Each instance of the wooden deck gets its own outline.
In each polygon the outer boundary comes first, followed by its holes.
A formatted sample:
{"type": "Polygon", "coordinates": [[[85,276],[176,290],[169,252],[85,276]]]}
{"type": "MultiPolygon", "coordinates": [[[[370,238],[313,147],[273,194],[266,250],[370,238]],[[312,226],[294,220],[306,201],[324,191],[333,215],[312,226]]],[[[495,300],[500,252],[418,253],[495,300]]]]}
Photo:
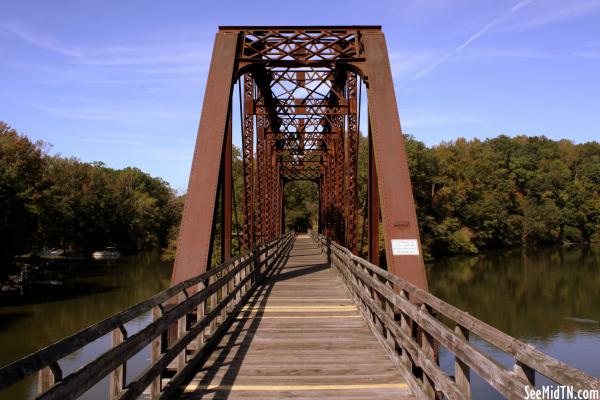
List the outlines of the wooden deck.
{"type": "Polygon", "coordinates": [[[312,239],[301,236],[296,240],[285,265],[270,274],[245,306],[217,347],[194,378],[185,387],[182,399],[243,399],[247,398],[276,399],[311,399],[332,398],[355,399],[414,399],[409,388],[363,320],[340,280],[328,264],[312,239]]]}
{"type": "Polygon", "coordinates": [[[78,398],[108,376],[109,400],[123,400],[139,398],[230,399],[250,398],[271,399],[400,399],[471,398],[471,374],[477,374],[504,398],[517,399],[526,397],[526,387],[535,387],[535,375],[542,375],[559,385],[570,386],[576,390],[600,390],[600,379],[570,366],[494,328],[395,275],[356,256],[352,252],[319,233],[296,239],[290,232],[203,273],[175,285],[133,306],[0,369],[0,391],[37,372],[39,398],[57,400],[78,398]],[[104,336],[112,333],[112,345],[108,350],[74,371],[64,376],[60,361],[104,336]],[[146,346],[152,346],[149,364],[138,376],[127,376],[127,363],[146,346]],[[437,364],[436,348],[454,354],[454,375],[437,364]],[[126,324],[136,318],[146,321],[150,310],[155,317],[138,331],[128,334],[126,324]],[[502,353],[502,359],[469,341],[471,334],[502,353]],[[331,260],[329,265],[321,254],[328,254],[331,260]],[[512,358],[512,367],[505,363],[512,358]]]}

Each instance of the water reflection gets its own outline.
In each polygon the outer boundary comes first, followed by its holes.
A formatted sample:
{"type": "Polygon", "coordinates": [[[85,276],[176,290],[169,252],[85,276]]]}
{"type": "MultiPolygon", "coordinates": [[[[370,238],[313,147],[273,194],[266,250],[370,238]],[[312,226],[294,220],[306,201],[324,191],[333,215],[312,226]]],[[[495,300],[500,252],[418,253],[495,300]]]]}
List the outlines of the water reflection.
{"type": "MultiPolygon", "coordinates": [[[[571,248],[540,248],[521,250],[487,251],[476,257],[456,257],[439,260],[428,267],[428,276],[431,290],[433,294],[508,333],[571,365],[596,376],[600,376],[600,310],[598,306],[600,299],[600,248],[575,247],[571,248]]],[[[474,387],[474,398],[499,398],[482,382],[475,378],[474,387]]],[[[452,354],[441,354],[441,363],[451,370],[452,354]]],[[[510,359],[499,359],[503,363],[512,363],[510,359]]],[[[475,339],[476,346],[484,346],[475,339]]]]}
{"type": "MultiPolygon", "coordinates": [[[[61,278],[64,284],[37,290],[22,299],[7,301],[5,298],[0,306],[0,341],[3,349],[0,353],[0,366],[11,362],[80,330],[146,298],[168,287],[171,269],[169,264],[161,262],[158,252],[147,252],[123,257],[119,260],[105,261],[94,261],[68,269],[61,278]]],[[[104,337],[61,362],[61,366],[66,374],[96,357],[110,346],[110,337],[104,337]]],[[[31,378],[21,384],[0,392],[0,399],[15,399],[32,398],[35,390],[35,379],[31,378]]],[[[148,319],[149,315],[131,322],[128,327],[132,334],[148,319]]],[[[132,374],[149,357],[143,352],[129,369],[132,374]]],[[[89,392],[85,397],[91,399],[107,397],[105,391],[97,389],[89,392]]]]}
{"type": "MultiPolygon", "coordinates": [[[[441,259],[429,266],[428,273],[431,291],[437,296],[510,334],[536,346],[541,350],[595,376],[600,376],[600,310],[600,249],[579,248],[563,249],[538,248],[526,251],[518,250],[484,252],[477,257],[441,259]]],[[[0,364],[4,365],[143,300],[167,287],[171,270],[170,265],[160,262],[157,252],[126,256],[117,261],[91,263],[68,271],[64,277],[64,285],[55,287],[50,291],[39,291],[17,303],[0,304],[0,364]]],[[[110,347],[110,337],[105,337],[60,362],[66,375],[110,347]]],[[[23,383],[0,393],[0,400],[34,398],[35,379],[31,378],[23,383]]],[[[473,377],[473,397],[477,399],[501,398],[481,380],[473,377]]],[[[128,376],[133,377],[148,362],[149,352],[146,348],[128,364],[128,376]]],[[[89,391],[84,398],[91,399],[106,399],[106,385],[102,383],[89,391]]],[[[151,316],[147,315],[128,324],[128,330],[133,333],[147,322],[151,316]]],[[[452,353],[442,353],[440,362],[453,375],[452,353]]],[[[502,363],[509,365],[511,360],[494,352],[502,363]]],[[[473,338],[475,345],[493,352],[489,347],[473,338]]]]}

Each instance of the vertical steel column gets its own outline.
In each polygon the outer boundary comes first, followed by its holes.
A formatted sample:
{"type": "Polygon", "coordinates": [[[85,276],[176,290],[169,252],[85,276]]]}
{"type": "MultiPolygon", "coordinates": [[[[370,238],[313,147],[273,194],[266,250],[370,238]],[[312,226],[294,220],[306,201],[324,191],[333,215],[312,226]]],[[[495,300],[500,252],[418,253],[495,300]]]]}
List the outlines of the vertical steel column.
{"type": "Polygon", "coordinates": [[[256,198],[257,218],[255,219],[256,227],[257,243],[265,243],[265,228],[266,224],[265,219],[265,190],[267,190],[265,179],[264,157],[265,143],[265,127],[266,119],[264,116],[260,116],[258,120],[257,135],[257,143],[256,156],[257,162],[256,193],[256,198]]]}
{"type": "Polygon", "coordinates": [[[318,220],[318,232],[319,234],[323,234],[323,181],[322,177],[319,177],[318,185],[319,199],[318,207],[319,211],[318,220]]]}
{"type": "Polygon", "coordinates": [[[222,182],[223,188],[221,191],[221,202],[222,206],[221,219],[221,262],[225,262],[231,258],[232,250],[232,124],[231,105],[228,115],[228,127],[225,139],[222,164],[222,182]]]}
{"type": "Polygon", "coordinates": [[[235,74],[238,33],[218,32],[216,36],[209,73],[193,159],[188,189],[179,236],[177,252],[171,282],[176,284],[206,271],[209,261],[208,257],[211,240],[213,221],[224,141],[230,104],[233,79],[235,74]]]}
{"type": "Polygon", "coordinates": [[[334,217],[335,229],[335,239],[340,245],[345,246],[345,236],[344,205],[344,167],[345,163],[344,150],[344,137],[342,129],[343,129],[341,125],[336,135],[335,146],[335,158],[334,156],[335,168],[334,193],[335,199],[334,217]]]}
{"type": "Polygon", "coordinates": [[[264,157],[265,159],[264,163],[265,173],[265,185],[266,189],[264,194],[265,198],[265,233],[266,237],[265,241],[270,241],[273,237],[273,223],[274,217],[273,200],[276,195],[276,188],[274,184],[273,173],[273,163],[272,156],[273,144],[272,135],[269,135],[269,137],[265,138],[265,153],[264,157]]]}
{"type": "Polygon", "coordinates": [[[244,174],[244,202],[243,211],[244,215],[243,228],[243,248],[246,252],[254,247],[254,155],[254,114],[253,110],[254,102],[254,83],[252,77],[246,73],[243,82],[243,99],[240,99],[243,103],[242,149],[244,174]]]}
{"type": "Polygon", "coordinates": [[[285,184],[286,182],[282,179],[280,177],[281,191],[281,201],[280,205],[281,209],[280,216],[281,214],[280,225],[280,230],[279,235],[280,235],[286,232],[285,225],[285,184]]]}
{"type": "MultiPolygon", "coordinates": [[[[333,237],[333,206],[332,202],[333,196],[333,179],[335,171],[333,162],[332,161],[332,156],[328,153],[326,162],[327,168],[327,172],[324,177],[325,184],[324,189],[324,195],[325,202],[324,206],[325,226],[325,236],[329,237],[333,237]]],[[[329,144],[328,149],[333,146],[333,142],[330,140],[328,140],[329,144]]],[[[331,135],[330,131],[327,135],[331,135]]]]}
{"type": "Polygon", "coordinates": [[[274,238],[278,236],[280,221],[280,211],[281,189],[279,177],[279,171],[277,165],[275,151],[271,156],[271,179],[272,185],[275,189],[275,192],[272,198],[271,205],[272,210],[271,213],[271,237],[274,238]]]}
{"type": "Polygon", "coordinates": [[[384,35],[380,32],[369,31],[363,34],[362,39],[365,53],[368,82],[368,102],[373,144],[382,212],[387,266],[388,270],[427,291],[427,284],[414,202],[403,137],[401,131],[392,77],[384,35]],[[392,248],[392,240],[395,244],[394,252],[392,248]]]}
{"type": "Polygon", "coordinates": [[[348,99],[348,115],[347,138],[346,155],[347,153],[346,175],[347,181],[345,191],[347,201],[346,206],[346,247],[355,254],[358,254],[357,220],[358,196],[357,185],[358,163],[359,130],[357,122],[357,114],[358,110],[357,103],[357,77],[355,72],[348,72],[346,87],[348,99]]]}
{"type": "Polygon", "coordinates": [[[368,169],[368,225],[368,258],[371,263],[379,266],[380,262],[379,257],[379,223],[380,215],[379,198],[377,177],[377,173],[373,148],[372,135],[370,123],[369,122],[368,143],[369,148],[368,169]]]}

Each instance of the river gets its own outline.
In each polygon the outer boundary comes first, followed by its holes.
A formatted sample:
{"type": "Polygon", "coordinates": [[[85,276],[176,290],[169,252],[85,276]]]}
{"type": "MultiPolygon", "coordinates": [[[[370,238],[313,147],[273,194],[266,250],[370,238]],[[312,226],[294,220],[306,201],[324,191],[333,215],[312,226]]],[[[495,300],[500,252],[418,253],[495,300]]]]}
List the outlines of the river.
{"type": "MultiPolygon", "coordinates": [[[[553,356],[595,376],[600,375],[600,249],[575,248],[544,248],[486,251],[475,257],[453,257],[441,259],[427,266],[430,289],[435,295],[492,325],[528,343],[553,356]]],[[[109,262],[93,261],[73,269],[66,274],[63,285],[54,289],[53,293],[41,292],[35,296],[28,296],[28,301],[20,304],[0,304],[0,365],[4,365],[147,298],[168,286],[171,269],[168,263],[161,262],[156,251],[123,257],[109,262]]],[[[110,347],[109,335],[60,362],[66,375],[110,347]]],[[[0,399],[11,400],[33,398],[35,391],[35,376],[0,393],[0,399]]],[[[501,398],[481,380],[473,377],[473,399],[490,399],[501,398]]],[[[150,353],[147,348],[128,364],[128,376],[135,376],[147,362],[150,353]]],[[[106,399],[106,381],[86,392],[85,399],[106,399]]],[[[453,363],[452,354],[441,352],[440,357],[441,366],[452,374],[453,363]]],[[[127,325],[131,334],[151,317],[147,315],[127,325]]],[[[509,359],[500,357],[500,361],[512,368],[509,359]]],[[[476,346],[486,346],[476,338],[472,338],[476,346]]]]}
{"type": "MultiPolygon", "coordinates": [[[[19,304],[0,304],[0,365],[4,365],[65,337],[145,299],[169,286],[171,269],[171,264],[161,262],[158,250],[122,256],[119,260],[101,261],[90,261],[63,272],[60,280],[64,284],[41,289],[26,296],[28,300],[19,304]]],[[[109,334],[64,359],[60,363],[64,375],[75,370],[84,363],[91,360],[110,347],[111,335],[109,334]]],[[[0,399],[5,400],[29,399],[35,397],[36,378],[33,376],[19,384],[0,392],[0,399]]],[[[145,348],[128,366],[128,373],[135,374],[139,372],[149,357],[149,349],[145,348]]],[[[88,391],[83,398],[88,399],[105,399],[108,392],[106,380],[88,391]]],[[[148,314],[126,325],[130,334],[133,333],[152,317],[148,314]]]]}
{"type": "MultiPolygon", "coordinates": [[[[431,292],[451,304],[468,312],[472,315],[562,361],[595,376],[600,376],[600,248],[545,248],[486,251],[475,257],[454,257],[441,259],[428,267],[428,279],[431,292]]],[[[499,395],[476,376],[472,378],[473,399],[502,399],[499,395]]],[[[476,346],[492,352],[502,364],[512,369],[512,360],[473,337],[476,346]]],[[[440,355],[441,366],[453,375],[453,355],[443,351],[440,355]]],[[[536,374],[536,384],[552,384],[536,374]]]]}

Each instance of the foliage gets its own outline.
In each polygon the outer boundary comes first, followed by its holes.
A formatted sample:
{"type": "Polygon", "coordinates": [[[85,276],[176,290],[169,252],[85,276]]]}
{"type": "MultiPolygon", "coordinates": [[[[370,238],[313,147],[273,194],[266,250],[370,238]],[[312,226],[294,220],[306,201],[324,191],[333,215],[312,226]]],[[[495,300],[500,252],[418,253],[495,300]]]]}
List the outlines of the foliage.
{"type": "Polygon", "coordinates": [[[308,229],[318,225],[318,200],[319,196],[317,183],[309,181],[291,181],[285,184],[284,197],[285,195],[285,225],[287,230],[305,231],[308,229]]]}
{"type": "MultiPolygon", "coordinates": [[[[567,140],[553,141],[545,137],[513,137],[501,136],[483,141],[459,139],[429,148],[409,135],[405,135],[405,143],[421,236],[426,257],[430,258],[444,254],[474,254],[483,248],[499,248],[532,244],[563,243],[579,243],[600,240],[600,144],[596,142],[575,144],[567,140]]],[[[285,224],[287,229],[306,229],[309,225],[314,229],[318,223],[318,188],[315,183],[304,181],[287,182],[285,189],[285,224]]],[[[361,136],[358,161],[358,234],[363,253],[366,252],[365,224],[368,168],[368,140],[361,136]]],[[[234,223],[234,255],[237,248],[236,234],[242,231],[243,166],[239,150],[234,148],[233,169],[237,219],[234,223]]],[[[218,264],[220,257],[219,249],[220,237],[216,235],[213,250],[213,264],[218,264]]],[[[220,232],[220,224],[217,218],[216,232],[220,232]]]]}
{"type": "Polygon", "coordinates": [[[4,264],[11,260],[13,254],[27,251],[33,244],[35,231],[37,227],[38,207],[38,195],[45,166],[42,156],[42,143],[32,143],[5,124],[0,121],[0,242],[0,263],[4,264]]]}
{"type": "MultiPolygon", "coordinates": [[[[497,248],[530,244],[591,242],[600,240],[600,143],[575,144],[568,140],[554,141],[545,137],[503,136],[482,141],[459,139],[429,148],[406,134],[405,144],[422,240],[427,257],[445,254],[472,254],[483,248],[497,248]]],[[[0,241],[0,263],[8,263],[14,255],[42,248],[92,249],[108,245],[139,249],[164,246],[164,259],[174,259],[184,196],[177,196],[167,183],[135,168],[115,170],[98,163],[85,163],[76,159],[47,155],[44,142],[33,143],[0,121],[0,241]]],[[[315,228],[318,222],[318,187],[314,182],[292,181],[285,185],[285,224],[288,229],[315,228]]],[[[239,254],[243,219],[243,163],[239,149],[234,148],[232,163],[234,199],[233,254],[239,254]]],[[[366,138],[360,137],[358,166],[358,232],[363,251],[366,247],[365,224],[368,165],[368,144],[366,138]]],[[[220,259],[220,205],[217,206],[212,264],[218,264],[220,259]]]]}
{"type": "Polygon", "coordinates": [[[165,245],[170,231],[180,218],[181,208],[177,196],[167,183],[158,178],[154,178],[136,168],[112,169],[99,162],[86,163],[74,158],[66,158],[48,155],[42,142],[34,143],[0,121],[0,228],[0,239],[2,243],[0,261],[3,265],[10,263],[14,255],[46,248],[59,248],[75,250],[90,250],[112,245],[132,249],[152,248],[165,245]]]}
{"type": "Polygon", "coordinates": [[[512,138],[503,135],[486,141],[460,139],[427,148],[410,136],[406,137],[407,149],[422,238],[432,254],[455,253],[474,253],[481,248],[495,248],[518,245],[568,242],[590,242],[600,230],[600,143],[575,144],[567,140],[553,141],[543,136],[537,137],[519,136],[512,138]]]}

